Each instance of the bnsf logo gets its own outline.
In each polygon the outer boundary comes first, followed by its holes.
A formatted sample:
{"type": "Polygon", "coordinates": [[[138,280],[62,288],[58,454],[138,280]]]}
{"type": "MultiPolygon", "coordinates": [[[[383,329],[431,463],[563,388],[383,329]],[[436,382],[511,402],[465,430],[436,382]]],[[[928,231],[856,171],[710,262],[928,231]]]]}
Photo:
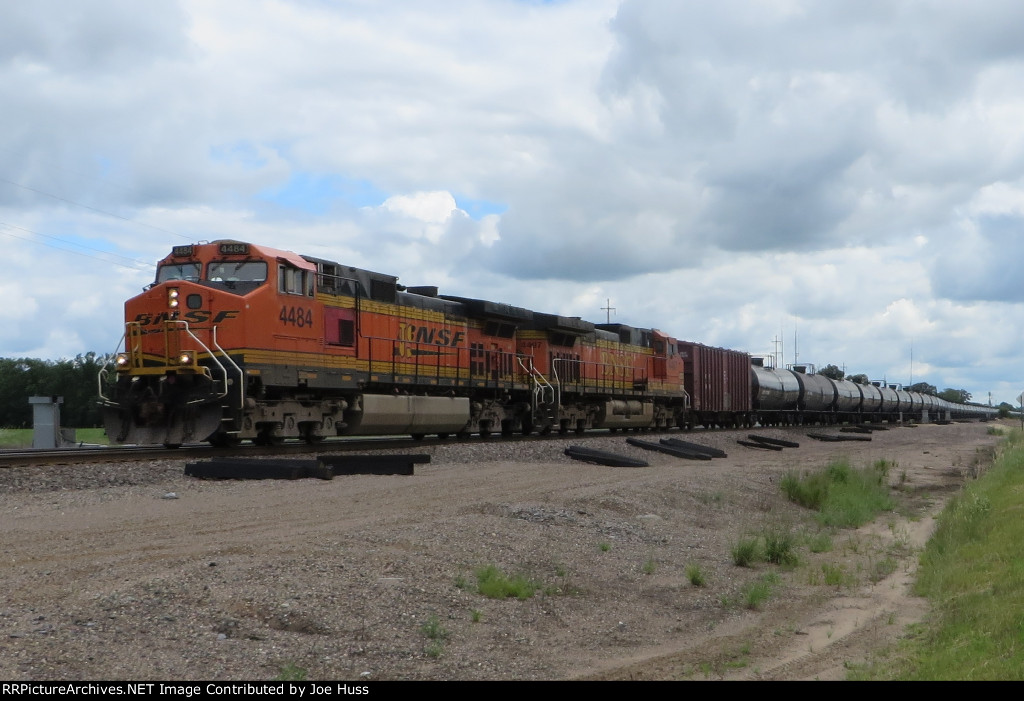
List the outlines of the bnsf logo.
{"type": "Polygon", "coordinates": [[[405,322],[399,322],[399,332],[398,336],[400,341],[455,347],[459,346],[465,338],[465,333],[461,331],[453,331],[447,327],[435,328],[424,326],[418,326],[405,322]]]}
{"type": "Polygon", "coordinates": [[[193,310],[182,314],[177,311],[171,312],[163,312],[155,315],[145,312],[137,315],[133,321],[143,326],[160,324],[166,321],[186,321],[192,323],[202,323],[210,321],[212,316],[212,323],[217,324],[225,320],[237,318],[241,311],[236,310],[219,311],[215,316],[210,310],[193,310]]]}

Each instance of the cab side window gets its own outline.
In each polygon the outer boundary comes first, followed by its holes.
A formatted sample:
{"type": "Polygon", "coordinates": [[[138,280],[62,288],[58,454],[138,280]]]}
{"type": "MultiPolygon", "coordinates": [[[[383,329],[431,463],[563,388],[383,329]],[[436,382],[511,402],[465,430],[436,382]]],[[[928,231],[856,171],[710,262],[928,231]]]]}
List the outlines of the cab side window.
{"type": "Polygon", "coordinates": [[[314,293],[314,275],[309,271],[300,269],[284,264],[279,264],[278,269],[278,280],[279,292],[289,294],[308,296],[312,297],[314,293]]]}

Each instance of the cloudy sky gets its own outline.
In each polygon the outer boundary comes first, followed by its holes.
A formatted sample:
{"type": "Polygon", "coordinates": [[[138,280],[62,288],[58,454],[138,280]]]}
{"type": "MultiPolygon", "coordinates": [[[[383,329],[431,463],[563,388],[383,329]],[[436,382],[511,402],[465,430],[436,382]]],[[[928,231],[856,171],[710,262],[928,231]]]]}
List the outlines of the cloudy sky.
{"type": "Polygon", "coordinates": [[[112,352],[122,331],[123,301],[153,279],[153,263],[178,244],[229,237],[284,248],[400,276],[400,282],[603,322],[608,299],[613,321],[661,329],[676,337],[758,353],[784,352],[785,362],[832,363],[873,378],[967,389],[977,400],[1014,401],[1024,387],[1024,265],[1024,5],[1017,0],[718,0],[416,0],[164,0],[38,0],[0,4],[0,236],[5,274],[0,277],[0,357],[61,358],[87,351],[112,352]]]}

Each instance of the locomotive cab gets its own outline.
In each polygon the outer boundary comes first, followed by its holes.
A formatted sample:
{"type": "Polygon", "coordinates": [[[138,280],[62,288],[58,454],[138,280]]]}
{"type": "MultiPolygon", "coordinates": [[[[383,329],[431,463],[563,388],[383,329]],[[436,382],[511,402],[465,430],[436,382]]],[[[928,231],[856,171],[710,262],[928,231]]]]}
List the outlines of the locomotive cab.
{"type": "MultiPolygon", "coordinates": [[[[100,399],[108,434],[114,442],[143,443],[162,443],[173,446],[204,439],[218,430],[222,416],[221,405],[225,400],[240,406],[244,401],[243,373],[235,359],[223,347],[233,345],[245,331],[247,299],[271,292],[268,282],[276,272],[281,284],[311,292],[313,275],[286,277],[251,245],[232,241],[218,241],[213,244],[178,246],[158,264],[155,280],[142,293],[126,302],[123,350],[115,354],[114,368],[104,367],[100,374],[100,399]]],[[[281,264],[292,270],[289,260],[281,264]]]]}

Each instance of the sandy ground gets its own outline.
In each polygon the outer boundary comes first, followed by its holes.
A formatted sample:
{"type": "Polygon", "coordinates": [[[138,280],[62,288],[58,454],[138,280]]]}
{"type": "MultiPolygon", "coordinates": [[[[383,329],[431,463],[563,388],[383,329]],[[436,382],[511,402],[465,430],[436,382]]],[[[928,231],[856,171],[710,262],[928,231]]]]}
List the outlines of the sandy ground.
{"type": "Polygon", "coordinates": [[[316,679],[837,679],[894,641],[928,609],[908,593],[917,555],[945,498],[989,462],[999,437],[987,433],[987,423],[896,428],[875,433],[870,443],[821,443],[796,430],[759,432],[800,441],[802,447],[775,453],[739,447],[734,432],[692,433],[688,438],[727,449],[728,458],[696,463],[629,447],[620,434],[586,444],[650,460],[648,468],[611,468],[571,461],[562,452],[572,439],[533,443],[449,444],[423,449],[433,457],[412,476],[351,476],[322,481],[203,482],[182,476],[183,460],[148,464],[13,469],[0,476],[0,541],[4,594],[0,602],[0,679],[11,680],[76,679],[271,679],[290,674],[316,679]],[[820,553],[821,531],[809,511],[786,501],[778,485],[786,470],[818,470],[838,456],[857,466],[891,460],[889,478],[901,506],[860,530],[825,532],[832,547],[820,553]],[[800,564],[736,567],[730,552],[739,539],[767,532],[792,533],[800,564]],[[532,581],[533,597],[496,599],[477,593],[477,572],[489,566],[532,581]],[[770,595],[752,608],[750,586],[766,581],[770,595]],[[702,572],[704,585],[691,584],[688,567],[702,572]]]}

